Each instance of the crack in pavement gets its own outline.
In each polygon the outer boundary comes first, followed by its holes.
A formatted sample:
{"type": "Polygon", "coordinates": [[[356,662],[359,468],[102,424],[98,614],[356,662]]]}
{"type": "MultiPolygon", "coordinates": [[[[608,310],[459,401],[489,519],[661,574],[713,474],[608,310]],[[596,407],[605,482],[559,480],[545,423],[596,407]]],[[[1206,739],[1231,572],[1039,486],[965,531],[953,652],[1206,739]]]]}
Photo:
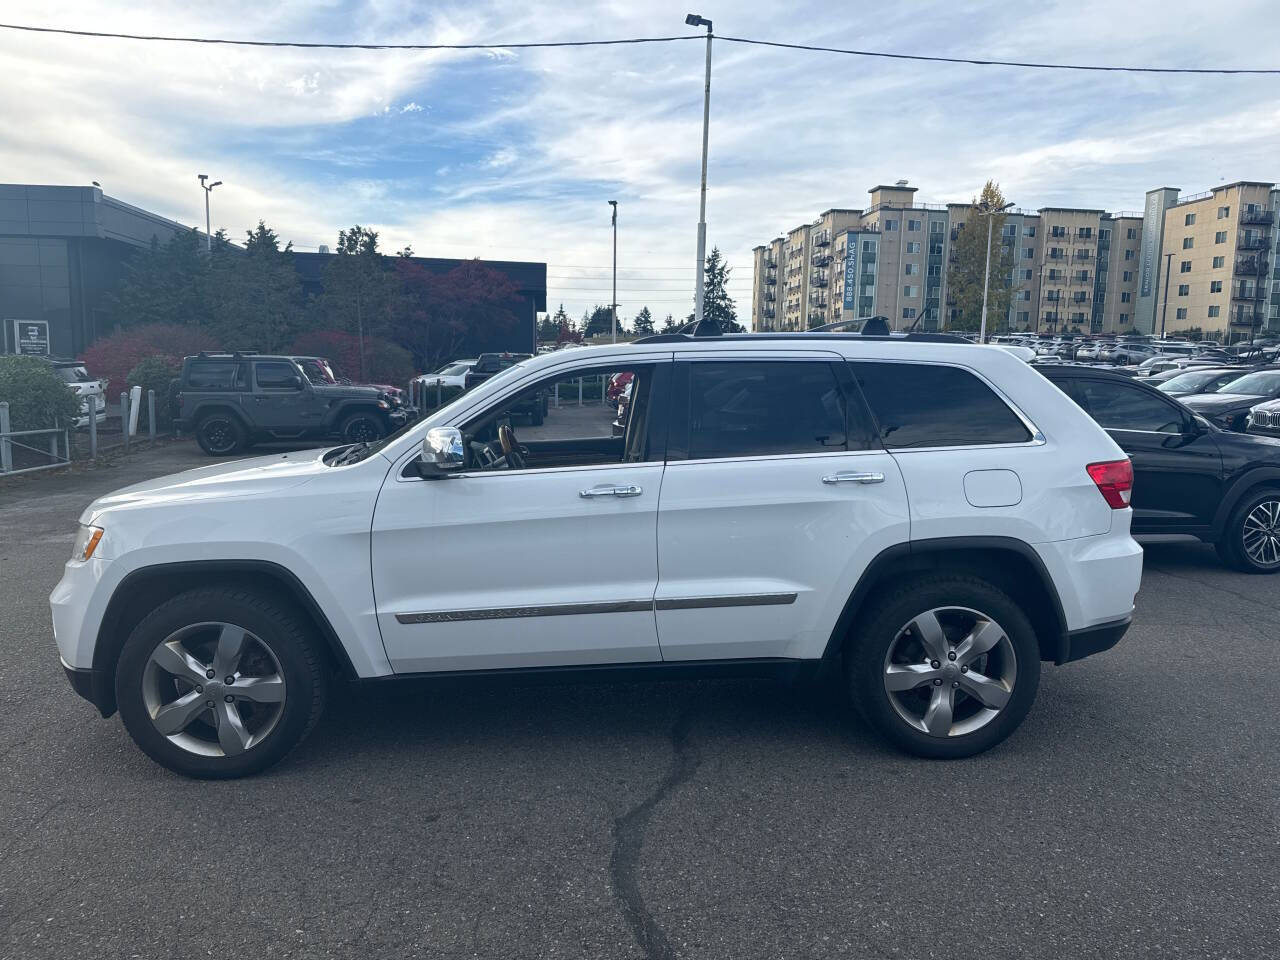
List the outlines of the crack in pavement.
{"type": "Polygon", "coordinates": [[[676,719],[670,734],[673,757],[668,773],[649,796],[615,821],[614,843],[609,866],[611,884],[635,939],[648,960],[675,960],[679,956],[648,909],[639,888],[638,875],[642,848],[648,824],[656,807],[677,788],[692,778],[702,760],[698,752],[689,742],[689,733],[698,702],[695,696],[676,719]]]}

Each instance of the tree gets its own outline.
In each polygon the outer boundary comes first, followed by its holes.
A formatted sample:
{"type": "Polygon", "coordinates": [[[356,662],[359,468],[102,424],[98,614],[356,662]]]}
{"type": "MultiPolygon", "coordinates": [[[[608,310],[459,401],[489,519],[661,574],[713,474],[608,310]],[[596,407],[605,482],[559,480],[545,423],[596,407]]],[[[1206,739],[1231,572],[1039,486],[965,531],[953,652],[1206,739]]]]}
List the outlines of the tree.
{"type": "Polygon", "coordinates": [[[671,313],[668,313],[660,332],[666,334],[675,333],[679,331],[681,324],[677,323],[671,313]]]}
{"type": "MultiPolygon", "coordinates": [[[[949,322],[952,329],[976,331],[980,329],[982,311],[984,276],[986,268],[988,228],[987,217],[980,215],[981,211],[999,209],[1007,203],[997,184],[988,179],[979,198],[974,200],[953,244],[954,263],[949,272],[948,294],[954,298],[958,315],[949,322]]],[[[988,334],[996,332],[1005,326],[1017,286],[1011,279],[1015,261],[1013,247],[1001,245],[1001,233],[1006,218],[1004,214],[992,214],[990,227],[991,245],[990,249],[991,263],[988,293],[988,334]]]]}
{"type": "MultiPolygon", "coordinates": [[[[154,238],[149,248],[135,252],[127,263],[125,276],[118,292],[108,300],[109,324],[118,328],[157,323],[174,323],[207,326],[211,319],[207,293],[210,271],[210,258],[206,254],[204,239],[193,230],[175,235],[163,245],[154,238]]],[[[214,252],[221,257],[229,246],[220,230],[214,239],[214,252]]]]}
{"type": "Polygon", "coordinates": [[[209,287],[213,329],[220,337],[224,348],[276,352],[285,348],[307,325],[302,288],[294,266],[291,242],[282,248],[274,231],[259,220],[257,229],[247,232],[243,254],[227,244],[221,253],[215,251],[209,287]]]}
{"type": "Polygon", "coordinates": [[[518,301],[517,289],[509,277],[478,260],[469,260],[444,273],[433,273],[417,262],[402,257],[395,264],[405,303],[393,331],[394,338],[411,352],[422,369],[433,370],[445,362],[457,358],[464,344],[469,341],[478,345],[513,336],[521,324],[513,307],[518,301]]]}
{"type": "MultiPolygon", "coordinates": [[[[335,256],[327,266],[324,277],[324,290],[319,303],[320,313],[331,326],[355,331],[360,344],[360,380],[367,379],[367,366],[363,344],[365,336],[388,334],[403,312],[400,278],[390,269],[386,258],[378,249],[378,233],[358,225],[339,232],[335,256]]],[[[413,263],[403,256],[396,263],[413,263]]]]}
{"type": "Polygon", "coordinates": [[[739,333],[744,331],[744,327],[737,323],[735,305],[727,290],[731,269],[716,246],[706,258],[704,282],[703,309],[704,322],[715,324],[722,333],[739,333]]]}
{"type": "Polygon", "coordinates": [[[613,330],[613,313],[610,307],[597,305],[589,315],[584,315],[583,338],[590,338],[597,335],[611,335],[613,330]]]}
{"type": "Polygon", "coordinates": [[[648,336],[654,334],[654,322],[649,308],[645,305],[633,320],[633,329],[635,336],[640,337],[648,336]]]}

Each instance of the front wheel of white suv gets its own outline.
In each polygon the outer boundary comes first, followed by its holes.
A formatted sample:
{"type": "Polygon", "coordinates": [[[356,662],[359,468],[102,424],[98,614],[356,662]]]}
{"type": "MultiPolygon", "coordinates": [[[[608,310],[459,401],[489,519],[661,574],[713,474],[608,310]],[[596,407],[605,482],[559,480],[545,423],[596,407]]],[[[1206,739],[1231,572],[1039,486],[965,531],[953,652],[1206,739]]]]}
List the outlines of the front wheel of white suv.
{"type": "Polygon", "coordinates": [[[125,643],[116,670],[117,703],[124,725],[138,746],[155,761],[177,773],[198,778],[223,779],[255,774],[279,761],[308,734],[322,712],[328,688],[325,662],[303,619],[287,606],[251,590],[230,587],[191,590],[162,603],[139,623],[125,643]]]}
{"type": "Polygon", "coordinates": [[[876,602],[858,622],[845,658],[854,705],[877,731],[906,752],[930,758],[960,758],[980,753],[1002,742],[1019,726],[1035,700],[1040,670],[1039,648],[1033,627],[1024,612],[1008,595],[982,579],[961,575],[913,577],[876,602]]]}

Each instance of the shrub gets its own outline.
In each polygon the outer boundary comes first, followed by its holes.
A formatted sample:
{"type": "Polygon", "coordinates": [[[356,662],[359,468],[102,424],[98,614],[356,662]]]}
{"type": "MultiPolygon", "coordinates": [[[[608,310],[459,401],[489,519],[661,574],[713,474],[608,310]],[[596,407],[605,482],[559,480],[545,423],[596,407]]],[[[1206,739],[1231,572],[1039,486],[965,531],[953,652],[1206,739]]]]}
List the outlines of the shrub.
{"type": "MultiPolygon", "coordinates": [[[[289,349],[292,355],[325,357],[329,360],[337,376],[361,382],[359,340],[356,335],[338,331],[312,331],[297,338],[289,349]]],[[[405,384],[413,375],[413,362],[409,352],[385,339],[377,337],[365,337],[365,381],[399,386],[405,384]]]]}
{"type": "Polygon", "coordinates": [[[35,357],[13,355],[0,357],[0,401],[9,402],[10,427],[12,431],[70,427],[80,411],[80,401],[48,363],[35,357]]]}
{"type": "Polygon", "coordinates": [[[128,385],[141,387],[141,397],[142,411],[146,412],[147,394],[149,390],[155,390],[157,426],[162,426],[172,422],[172,407],[171,388],[180,372],[180,363],[165,356],[153,356],[144,359],[128,373],[128,385]]]}
{"type": "Polygon", "coordinates": [[[131,371],[147,358],[166,357],[175,368],[179,367],[183,358],[201,351],[219,349],[216,339],[201,328],[175,324],[150,324],[126,329],[99,340],[81,354],[91,377],[110,379],[113,394],[125,389],[131,371]]]}

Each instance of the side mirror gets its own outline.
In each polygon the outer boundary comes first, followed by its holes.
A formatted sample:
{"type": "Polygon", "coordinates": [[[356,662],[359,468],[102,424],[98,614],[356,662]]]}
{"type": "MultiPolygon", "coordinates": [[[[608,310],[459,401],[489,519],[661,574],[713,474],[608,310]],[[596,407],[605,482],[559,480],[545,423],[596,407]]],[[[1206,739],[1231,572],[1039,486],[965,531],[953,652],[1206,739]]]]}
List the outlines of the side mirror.
{"type": "Polygon", "coordinates": [[[464,467],[464,446],[461,431],[452,427],[436,427],[429,430],[423,440],[421,457],[416,461],[418,475],[424,479],[438,479],[464,467]]]}
{"type": "Polygon", "coordinates": [[[303,380],[300,376],[294,375],[289,378],[289,383],[292,388],[300,390],[303,388],[303,380]]]}

